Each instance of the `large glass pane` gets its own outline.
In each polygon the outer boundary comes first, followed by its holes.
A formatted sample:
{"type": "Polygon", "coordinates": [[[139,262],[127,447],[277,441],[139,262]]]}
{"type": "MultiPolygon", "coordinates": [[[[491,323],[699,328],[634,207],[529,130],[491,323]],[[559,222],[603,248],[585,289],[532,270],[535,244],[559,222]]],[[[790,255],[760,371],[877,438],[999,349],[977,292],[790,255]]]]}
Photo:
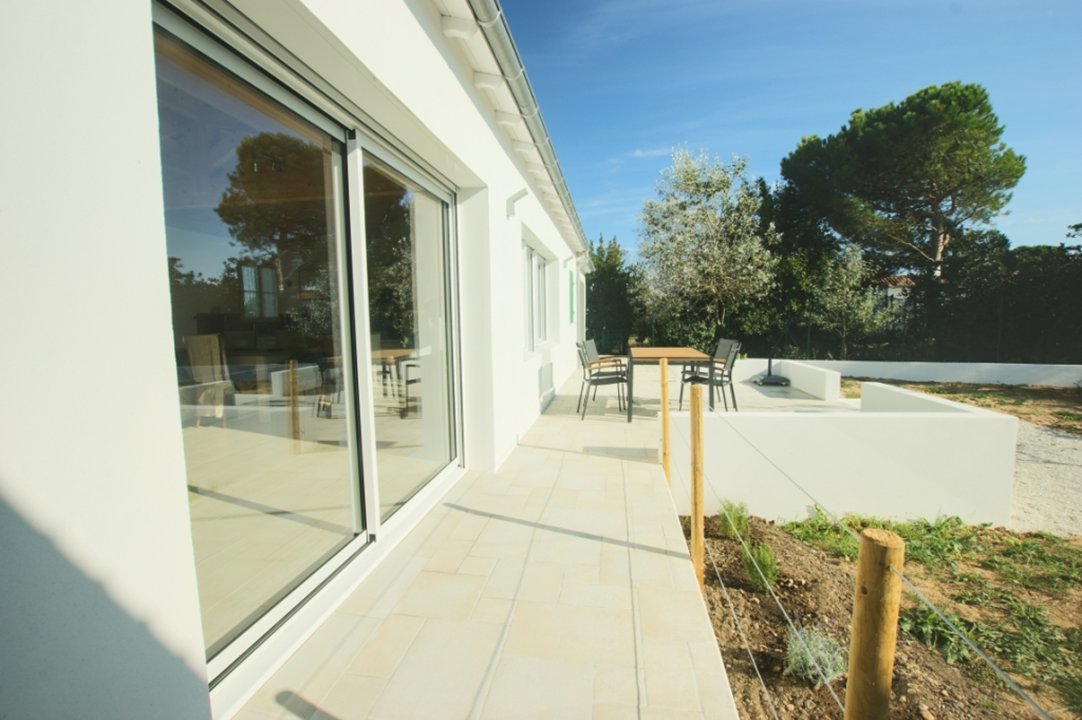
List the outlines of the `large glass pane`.
{"type": "Polygon", "coordinates": [[[387,518],[451,461],[453,451],[450,375],[446,239],[446,204],[390,170],[367,160],[364,169],[364,196],[371,342],[380,504],[381,517],[387,518]]]}
{"type": "Polygon", "coordinates": [[[343,144],[170,37],[159,35],[156,40],[161,154],[179,398],[198,581],[208,655],[214,655],[359,532],[358,488],[353,476],[342,372],[351,365],[342,340],[339,283],[343,144]]]}

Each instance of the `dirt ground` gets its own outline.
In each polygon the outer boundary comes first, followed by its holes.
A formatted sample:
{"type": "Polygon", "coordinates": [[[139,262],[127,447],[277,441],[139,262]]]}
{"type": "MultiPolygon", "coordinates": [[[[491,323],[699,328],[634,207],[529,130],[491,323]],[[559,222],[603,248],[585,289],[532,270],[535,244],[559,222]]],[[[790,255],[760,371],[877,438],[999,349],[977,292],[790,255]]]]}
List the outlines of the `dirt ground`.
{"type": "MultiPolygon", "coordinates": [[[[769,594],[752,589],[745,578],[738,541],[721,538],[713,517],[707,521],[707,602],[741,718],[774,718],[732,617],[734,611],[746,635],[779,718],[804,719],[842,718],[842,713],[826,686],[815,688],[807,681],[784,673],[787,622],[769,594]],[[728,590],[732,612],[710,561],[714,560],[728,590]]],[[[948,664],[939,654],[900,632],[895,660],[891,717],[927,720],[951,718],[983,718],[1009,720],[1035,717],[1033,712],[986,670],[963,672],[961,664],[948,664]]],[[[848,650],[854,581],[853,564],[804,543],[766,521],[752,517],[750,533],[756,542],[767,542],[777,557],[779,576],[776,591],[787,612],[799,627],[815,626],[836,639],[848,650]]],[[[1052,615],[1064,613],[1077,625],[1082,593],[1069,593],[1062,598],[1063,608],[1051,608],[1052,615]]],[[[906,574],[938,604],[943,597],[934,584],[922,579],[922,566],[907,566],[906,574]]],[[[1053,694],[1037,697],[1044,707],[1063,707],[1063,699],[1053,694]]],[[[845,702],[845,675],[831,683],[836,695],[845,702]]],[[[1024,678],[1016,678],[1030,693],[1040,689],[1024,678]]],[[[902,606],[915,604],[915,600],[906,598],[902,606]]],[[[1072,717],[1069,711],[1056,717],[1072,717]]],[[[966,605],[965,610],[980,613],[966,605]]]]}

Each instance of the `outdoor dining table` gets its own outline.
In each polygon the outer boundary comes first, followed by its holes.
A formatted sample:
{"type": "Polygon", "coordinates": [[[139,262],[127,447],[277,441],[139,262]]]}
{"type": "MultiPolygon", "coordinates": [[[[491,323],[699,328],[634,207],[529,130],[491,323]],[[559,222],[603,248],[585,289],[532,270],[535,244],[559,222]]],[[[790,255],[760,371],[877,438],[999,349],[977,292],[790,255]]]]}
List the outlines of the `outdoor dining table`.
{"type": "Polygon", "coordinates": [[[635,365],[658,364],[661,359],[665,359],[670,362],[706,362],[710,360],[710,356],[700,351],[690,347],[630,347],[628,364],[627,421],[631,422],[632,414],[634,379],[634,371],[635,365]]]}

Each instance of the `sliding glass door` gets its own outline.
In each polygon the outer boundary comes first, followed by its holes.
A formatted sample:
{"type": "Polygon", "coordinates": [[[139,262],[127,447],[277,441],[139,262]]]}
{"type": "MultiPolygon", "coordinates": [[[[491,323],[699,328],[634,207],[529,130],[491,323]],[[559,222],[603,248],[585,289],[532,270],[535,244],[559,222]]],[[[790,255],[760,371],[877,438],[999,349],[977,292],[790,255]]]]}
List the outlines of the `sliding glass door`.
{"type": "Polygon", "coordinates": [[[389,517],[452,461],[455,447],[452,405],[451,321],[449,289],[448,204],[436,194],[372,158],[365,159],[363,181],[371,355],[373,372],[371,393],[375,411],[376,459],[381,520],[389,517]]]}
{"type": "Polygon", "coordinates": [[[162,31],[156,37],[161,153],[179,403],[188,474],[188,491],[204,631],[209,658],[231,642],[363,530],[348,380],[353,361],[345,335],[344,248],[344,131],[306,107],[280,102],[162,31]]]}

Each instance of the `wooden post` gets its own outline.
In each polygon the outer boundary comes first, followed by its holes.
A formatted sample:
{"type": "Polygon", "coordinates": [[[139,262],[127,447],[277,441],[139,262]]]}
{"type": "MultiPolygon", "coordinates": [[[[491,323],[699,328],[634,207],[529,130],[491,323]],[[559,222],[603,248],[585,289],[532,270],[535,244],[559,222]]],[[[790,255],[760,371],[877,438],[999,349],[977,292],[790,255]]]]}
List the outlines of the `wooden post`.
{"type": "Polygon", "coordinates": [[[901,571],[904,563],[904,541],[895,533],[880,529],[869,528],[862,531],[858,558],[845,708],[845,720],[884,720],[888,719],[894,657],[901,593],[901,578],[890,569],[901,571]]]}
{"type": "Polygon", "coordinates": [[[660,379],[661,385],[660,391],[661,413],[661,463],[666,479],[671,488],[670,439],[670,420],[669,397],[668,368],[668,362],[666,358],[661,358],[659,362],[660,379]]]}
{"type": "Polygon", "coordinates": [[[705,556],[703,482],[703,462],[702,387],[696,384],[691,386],[690,409],[691,483],[690,493],[691,499],[691,515],[690,519],[691,537],[691,558],[701,591],[705,593],[705,556]]]}
{"type": "Polygon", "coordinates": [[[290,424],[291,434],[293,441],[293,453],[299,453],[300,429],[299,401],[297,369],[297,361],[290,359],[289,364],[288,376],[289,382],[290,404],[290,424]]]}

